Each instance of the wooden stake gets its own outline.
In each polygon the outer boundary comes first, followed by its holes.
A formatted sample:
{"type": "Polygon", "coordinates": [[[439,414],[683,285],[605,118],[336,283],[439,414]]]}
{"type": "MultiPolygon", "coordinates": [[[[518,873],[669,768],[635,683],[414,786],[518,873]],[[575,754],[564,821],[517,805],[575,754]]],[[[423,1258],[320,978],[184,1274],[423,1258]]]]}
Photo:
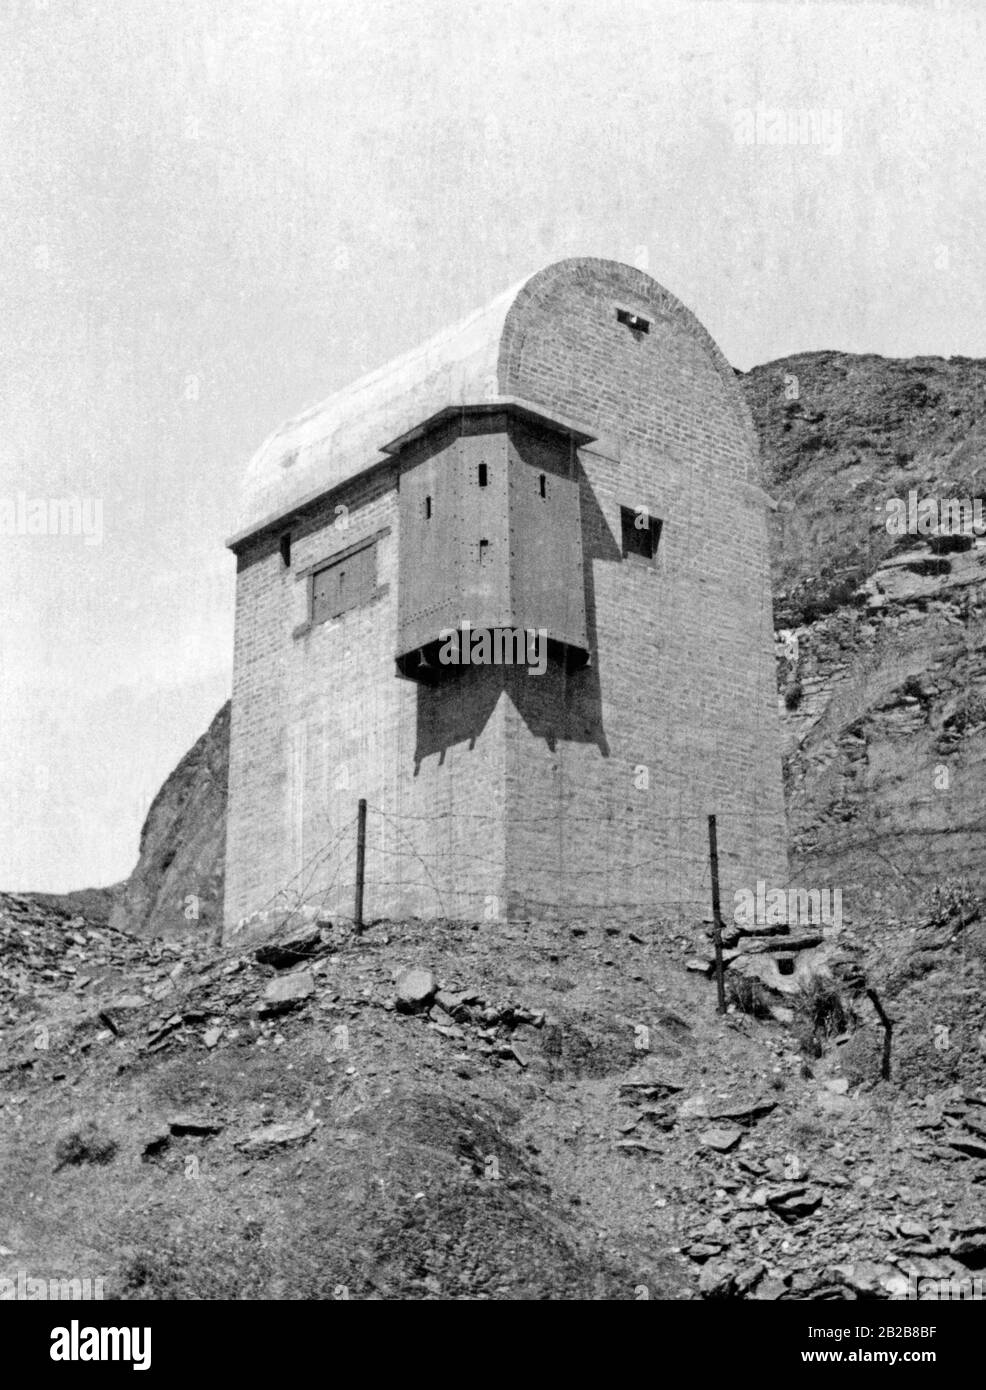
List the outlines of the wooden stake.
{"type": "Polygon", "coordinates": [[[718,1003],[717,1011],[721,1014],[726,1014],[726,1005],[724,983],[724,969],[722,951],[722,926],[719,891],[718,860],[716,815],[709,815],[708,820],[712,890],[713,910],[713,934],[715,954],[715,967],[718,1003]]]}
{"type": "Polygon", "coordinates": [[[358,804],[356,873],[354,919],[355,929],[358,935],[363,929],[364,882],[365,872],[365,847],[367,803],[365,799],[360,798],[358,804]]]}
{"type": "Polygon", "coordinates": [[[871,988],[867,988],[866,993],[873,1005],[879,1017],[884,1030],[884,1038],[881,1071],[881,1077],[888,1082],[891,1078],[891,1057],[893,1022],[886,1013],[876,991],[871,988]]]}

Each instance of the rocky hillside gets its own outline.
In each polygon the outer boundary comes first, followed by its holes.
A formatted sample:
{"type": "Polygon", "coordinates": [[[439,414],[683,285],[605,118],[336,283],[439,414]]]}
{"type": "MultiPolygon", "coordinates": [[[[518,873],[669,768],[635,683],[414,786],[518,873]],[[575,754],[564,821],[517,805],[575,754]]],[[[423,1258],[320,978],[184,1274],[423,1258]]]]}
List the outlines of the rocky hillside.
{"type": "Polygon", "coordinates": [[[215,944],[203,934],[151,941],[42,907],[27,895],[0,895],[0,1278],[102,1278],[106,1298],[541,1299],[737,1298],[759,1300],[892,1298],[922,1279],[966,1281],[986,1264],[986,1225],[976,1186],[986,1178],[986,1058],[973,1033],[984,1026],[986,927],[954,911],[907,936],[899,974],[880,978],[896,1027],[893,1083],[880,1081],[881,1031],[865,1000],[809,993],[776,1017],[740,992],[728,1016],[716,1015],[714,986],[684,964],[697,942],[658,924],[653,930],[500,924],[495,934],[452,923],[377,923],[357,938],[344,923],[292,921],[263,945],[215,944]]]}
{"type": "Polygon", "coordinates": [[[742,378],[763,444],[768,487],[779,503],[774,526],[775,627],[779,630],[779,682],[785,713],[787,803],[793,882],[843,887],[855,910],[896,912],[940,883],[951,881],[983,889],[986,822],[981,793],[986,742],[986,538],[889,534],[887,499],[981,497],[986,491],[986,361],[928,358],[899,361],[827,352],[800,355],[760,366],[742,378]]]}
{"type": "Polygon", "coordinates": [[[165,936],[214,930],[222,925],[224,860],[230,705],[226,702],[209,727],[166,780],[151,805],[142,830],[138,863],[114,904],[110,920],[114,928],[165,936]]]}

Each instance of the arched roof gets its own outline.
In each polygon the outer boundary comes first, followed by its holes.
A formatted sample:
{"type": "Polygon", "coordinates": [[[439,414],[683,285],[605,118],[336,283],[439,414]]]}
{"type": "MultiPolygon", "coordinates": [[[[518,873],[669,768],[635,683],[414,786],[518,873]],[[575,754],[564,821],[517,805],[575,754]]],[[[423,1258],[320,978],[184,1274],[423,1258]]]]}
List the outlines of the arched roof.
{"type": "Polygon", "coordinates": [[[492,302],[404,355],[367,374],[276,430],[255,454],[246,468],[233,544],[291,514],[318,497],[388,459],[387,445],[448,408],[515,399],[515,367],[527,322],[562,280],[603,277],[634,300],[672,318],[704,347],[722,377],[726,391],[754,453],[757,445],[749,413],[730,367],[709,334],[685,306],[644,272],[617,262],[588,258],[573,258],[554,263],[497,296],[492,302]]]}

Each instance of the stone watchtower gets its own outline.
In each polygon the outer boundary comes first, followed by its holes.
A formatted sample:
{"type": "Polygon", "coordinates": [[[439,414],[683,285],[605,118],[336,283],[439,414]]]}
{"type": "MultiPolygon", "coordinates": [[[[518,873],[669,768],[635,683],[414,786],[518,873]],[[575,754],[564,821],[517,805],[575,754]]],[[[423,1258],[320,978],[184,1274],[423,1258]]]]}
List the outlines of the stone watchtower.
{"type": "Polygon", "coordinates": [[[368,917],[532,918],[603,913],[642,919],[709,911],[707,814],[717,813],[724,906],[736,889],[786,877],[765,495],[751,420],[729,365],[694,316],[646,274],[616,262],[573,258],[548,267],[462,323],[347,388],[272,435],[249,466],[241,526],[229,542],[238,564],[225,899],[228,925],[287,901],[351,914],[357,800],[367,799],[366,910],[368,917]],[[540,665],[503,664],[510,644],[475,647],[481,663],[443,664],[451,632],[463,632],[462,656],[484,631],[500,637],[506,628],[537,631],[540,665]]]}

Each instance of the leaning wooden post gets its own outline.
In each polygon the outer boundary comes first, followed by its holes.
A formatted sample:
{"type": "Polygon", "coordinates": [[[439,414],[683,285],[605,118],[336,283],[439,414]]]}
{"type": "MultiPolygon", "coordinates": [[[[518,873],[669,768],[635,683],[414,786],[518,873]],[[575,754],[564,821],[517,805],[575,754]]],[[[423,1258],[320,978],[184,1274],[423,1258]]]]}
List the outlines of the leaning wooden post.
{"type": "Polygon", "coordinates": [[[884,1030],[884,1035],[881,1070],[881,1078],[887,1081],[891,1080],[891,1061],[893,1022],[886,1013],[876,991],[868,986],[865,991],[876,1011],[884,1030]]]}
{"type": "Polygon", "coordinates": [[[717,835],[715,815],[709,815],[708,820],[713,912],[713,935],[715,955],[715,968],[718,1004],[717,1010],[721,1015],[726,1013],[726,1005],[724,983],[724,970],[722,948],[722,930],[719,889],[717,835]]]}
{"type": "Polygon", "coordinates": [[[359,934],[363,928],[363,913],[364,891],[366,818],[367,804],[365,799],[360,798],[358,804],[356,874],[354,918],[355,931],[359,934]]]}

